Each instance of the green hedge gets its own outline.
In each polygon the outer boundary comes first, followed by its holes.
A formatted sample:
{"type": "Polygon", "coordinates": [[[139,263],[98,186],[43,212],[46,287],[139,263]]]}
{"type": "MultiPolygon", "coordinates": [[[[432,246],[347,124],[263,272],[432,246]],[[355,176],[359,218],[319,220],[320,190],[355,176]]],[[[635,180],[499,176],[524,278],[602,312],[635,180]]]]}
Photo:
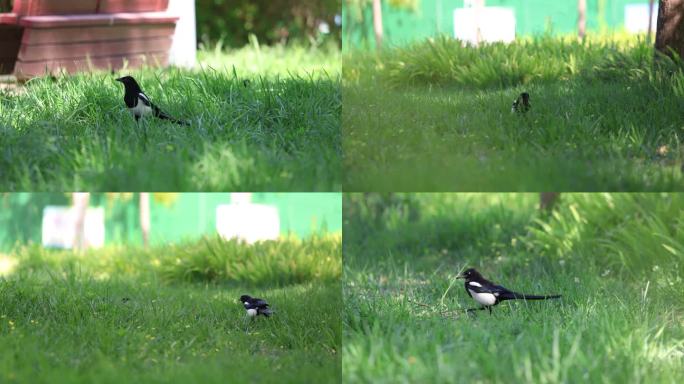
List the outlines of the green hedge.
{"type": "Polygon", "coordinates": [[[142,278],[152,281],[159,278],[168,283],[192,282],[278,287],[297,284],[329,282],[335,283],[340,281],[342,270],[342,240],[340,235],[322,234],[302,239],[287,237],[250,244],[235,240],[224,240],[217,235],[203,237],[176,244],[169,244],[145,249],[137,246],[112,245],[79,253],[68,250],[46,249],[34,243],[18,246],[9,255],[0,254],[0,259],[5,258],[10,271],[21,279],[32,278],[50,278],[73,273],[77,276],[93,275],[96,280],[127,277],[142,278]]]}
{"type": "Polygon", "coordinates": [[[198,39],[204,43],[215,43],[220,40],[227,46],[238,47],[246,45],[250,34],[255,35],[261,43],[271,44],[296,41],[301,42],[313,42],[317,44],[327,39],[333,39],[341,45],[341,27],[335,24],[335,15],[341,15],[341,0],[197,0],[196,5],[198,33],[198,39]],[[326,35],[319,32],[319,26],[322,21],[330,26],[330,33],[326,35]]]}

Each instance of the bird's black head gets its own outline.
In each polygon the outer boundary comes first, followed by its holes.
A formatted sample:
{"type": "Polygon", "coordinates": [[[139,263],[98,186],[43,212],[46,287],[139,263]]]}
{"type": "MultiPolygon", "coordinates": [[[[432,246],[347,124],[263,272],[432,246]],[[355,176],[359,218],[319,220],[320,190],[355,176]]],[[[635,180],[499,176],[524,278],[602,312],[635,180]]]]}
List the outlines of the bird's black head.
{"type": "Polygon", "coordinates": [[[240,302],[242,303],[251,301],[252,299],[252,297],[248,295],[242,295],[240,298],[240,302]]]}
{"type": "Polygon", "coordinates": [[[116,81],[122,82],[126,88],[131,88],[138,89],[139,91],[140,88],[138,84],[135,79],[131,76],[126,76],[118,78],[117,77],[116,81]]]}
{"type": "Polygon", "coordinates": [[[476,270],[473,268],[469,268],[461,273],[458,277],[459,278],[469,280],[482,277],[480,273],[476,270]]]}
{"type": "Polygon", "coordinates": [[[529,93],[525,92],[524,92],[520,95],[522,98],[523,104],[525,104],[525,105],[529,103],[529,93]]]}
{"type": "Polygon", "coordinates": [[[115,80],[125,84],[128,83],[136,83],[135,79],[131,76],[126,76],[118,78],[115,80]]]}

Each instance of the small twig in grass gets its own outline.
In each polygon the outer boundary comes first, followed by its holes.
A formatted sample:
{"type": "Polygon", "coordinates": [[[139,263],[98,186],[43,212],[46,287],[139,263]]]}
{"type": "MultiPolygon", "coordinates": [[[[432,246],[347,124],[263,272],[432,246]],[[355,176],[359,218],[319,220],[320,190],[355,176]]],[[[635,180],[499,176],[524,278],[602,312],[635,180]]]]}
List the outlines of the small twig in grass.
{"type": "Polygon", "coordinates": [[[455,278],[452,278],[448,287],[444,292],[440,299],[440,304],[444,305],[444,300],[446,296],[449,291],[453,286],[455,284],[456,280],[455,278]]]}
{"type": "MultiPolygon", "coordinates": [[[[440,309],[439,314],[445,317],[456,316],[460,315],[462,311],[458,310],[441,310],[440,309]]],[[[415,305],[417,305],[423,307],[431,308],[434,306],[427,304],[408,299],[409,302],[415,305]]],[[[470,313],[474,311],[481,310],[485,310],[485,306],[480,308],[470,308],[465,310],[465,313],[470,313]]]]}
{"type": "MultiPolygon", "coordinates": [[[[409,302],[411,303],[422,307],[433,308],[434,306],[427,304],[411,300],[412,299],[408,299],[409,302]]],[[[443,314],[448,313],[454,312],[455,311],[447,310],[442,310],[438,312],[443,315],[443,314]]]]}
{"type": "Polygon", "coordinates": [[[413,304],[425,307],[431,307],[430,305],[418,302],[413,301],[409,299],[408,301],[413,304]]]}

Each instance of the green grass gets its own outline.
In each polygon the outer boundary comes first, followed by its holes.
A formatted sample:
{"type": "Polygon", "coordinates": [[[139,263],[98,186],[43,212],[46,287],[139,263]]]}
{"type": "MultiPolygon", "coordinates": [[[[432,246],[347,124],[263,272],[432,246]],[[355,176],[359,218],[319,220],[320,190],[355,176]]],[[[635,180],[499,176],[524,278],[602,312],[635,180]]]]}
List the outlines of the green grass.
{"type": "Polygon", "coordinates": [[[341,154],[340,121],[341,106],[339,53],[331,49],[311,52],[311,57],[307,57],[303,48],[250,48],[224,53],[217,51],[199,53],[201,59],[208,59],[195,70],[175,69],[149,69],[123,70],[116,74],[98,72],[53,78],[36,78],[14,91],[0,91],[0,183],[3,190],[61,191],[68,190],[111,191],[198,191],[227,190],[314,191],[341,190],[341,154]],[[123,106],[123,86],[113,79],[123,74],[130,74],[138,79],[148,96],[166,112],[191,123],[188,128],[153,119],[146,120],[138,126],[123,106]],[[242,83],[246,79],[251,81],[246,88],[242,83]]]}
{"type": "Polygon", "coordinates": [[[260,46],[257,41],[242,48],[225,48],[220,44],[198,51],[198,60],[203,66],[230,72],[235,68],[243,75],[247,74],[270,77],[294,75],[306,76],[311,75],[315,77],[340,76],[342,69],[342,61],[340,49],[334,44],[327,44],[317,47],[308,47],[292,45],[260,46]]]}
{"type": "Polygon", "coordinates": [[[636,37],[591,38],[583,43],[569,39],[541,38],[517,41],[509,45],[491,44],[477,48],[461,46],[457,40],[440,38],[386,51],[379,55],[355,51],[343,57],[343,105],[344,189],[351,191],[529,191],[550,190],[573,191],[646,191],[679,190],[684,188],[680,167],[684,158],[680,143],[684,127],[684,117],[680,112],[684,106],[684,71],[681,63],[663,59],[656,68],[652,48],[636,37]],[[525,117],[510,113],[512,100],[522,91],[530,92],[532,109],[525,117]]]}
{"type": "Polygon", "coordinates": [[[8,255],[0,255],[3,266],[14,265],[0,280],[0,383],[66,382],[99,383],[138,382],[194,382],[223,383],[227,380],[245,382],[339,382],[341,367],[341,317],[342,304],[339,281],[341,268],[341,246],[339,237],[321,237],[305,241],[287,240],[248,246],[213,238],[149,250],[119,246],[79,254],[63,251],[47,251],[37,246],[20,247],[8,255]],[[248,319],[237,298],[244,293],[268,299],[276,313],[272,318],[248,319]],[[224,259],[225,264],[210,277],[193,274],[201,263],[205,272],[210,270],[202,259],[224,259]],[[301,275],[302,270],[317,270],[321,275],[301,275]],[[276,270],[291,278],[271,279],[276,270]],[[193,260],[177,259],[195,253],[193,260]],[[177,273],[180,266],[187,269],[186,275],[177,273]],[[291,256],[295,253],[305,253],[294,260],[291,256]],[[294,271],[284,268],[289,261],[294,271]],[[247,253],[252,258],[240,261],[247,253]],[[269,264],[259,263],[263,257],[269,264]]]}
{"type": "Polygon", "coordinates": [[[448,383],[478,382],[545,383],[580,382],[629,382],[676,383],[684,381],[684,300],[681,293],[684,288],[684,222],[681,215],[684,204],[684,196],[677,194],[563,194],[555,213],[539,213],[536,194],[468,194],[360,195],[354,194],[345,196],[344,264],[343,375],[344,382],[400,383],[419,382],[448,383]],[[467,266],[478,268],[485,276],[509,288],[528,293],[561,293],[563,299],[543,302],[506,302],[494,308],[491,316],[485,311],[466,316],[464,309],[476,306],[455,276],[467,266]]]}

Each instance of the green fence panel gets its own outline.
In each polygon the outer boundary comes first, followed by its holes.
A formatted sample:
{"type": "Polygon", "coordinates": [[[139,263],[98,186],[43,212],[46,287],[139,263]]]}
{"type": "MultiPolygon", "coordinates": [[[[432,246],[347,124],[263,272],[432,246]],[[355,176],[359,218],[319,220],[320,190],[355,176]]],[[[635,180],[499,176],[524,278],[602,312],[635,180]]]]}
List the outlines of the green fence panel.
{"type": "MultiPolygon", "coordinates": [[[[383,1],[383,28],[385,44],[400,46],[411,42],[441,35],[454,36],[453,10],[464,6],[464,0],[419,0],[419,6],[415,12],[390,6],[388,1],[383,1]]],[[[558,35],[577,33],[577,0],[485,0],[485,6],[513,7],[516,19],[516,36],[540,35],[547,33],[558,35]]],[[[646,0],[587,0],[587,32],[621,30],[624,26],[624,9],[627,4],[649,4],[646,0]]],[[[370,7],[363,9],[361,21],[346,4],[343,10],[343,22],[344,49],[355,48],[374,48],[374,37],[372,25],[372,15],[370,7]]]]}
{"type": "MultiPolygon", "coordinates": [[[[150,244],[172,243],[216,233],[216,208],[222,204],[231,204],[232,195],[228,193],[175,193],[163,194],[153,193],[150,197],[150,244]]],[[[291,234],[303,238],[322,231],[331,232],[342,232],[342,201],[340,193],[252,193],[251,203],[275,206],[279,211],[281,235],[291,234]]],[[[49,205],[69,206],[71,199],[70,194],[54,193],[0,193],[0,251],[9,251],[15,244],[41,243],[41,232],[43,209],[49,205]]],[[[118,243],[133,244],[142,244],[139,217],[139,194],[114,194],[92,193],[89,205],[105,207],[105,243],[110,244],[118,243]]]]}

